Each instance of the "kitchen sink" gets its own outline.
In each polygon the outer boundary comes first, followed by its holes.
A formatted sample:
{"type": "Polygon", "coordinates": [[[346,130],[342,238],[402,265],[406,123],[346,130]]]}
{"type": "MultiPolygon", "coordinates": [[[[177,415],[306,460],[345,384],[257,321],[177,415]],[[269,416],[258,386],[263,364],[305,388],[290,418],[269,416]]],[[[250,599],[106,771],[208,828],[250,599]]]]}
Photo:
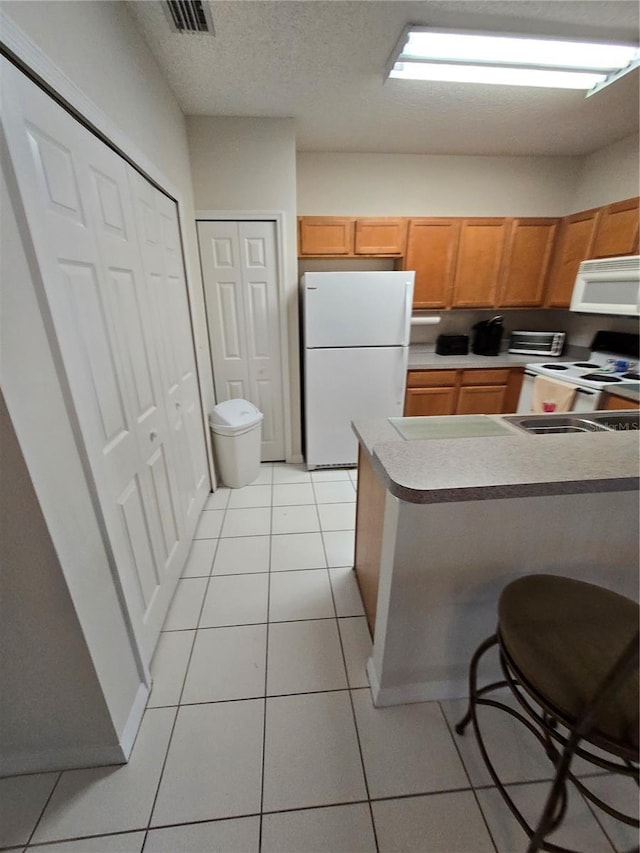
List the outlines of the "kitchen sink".
{"type": "Polygon", "coordinates": [[[606,429],[616,431],[635,431],[640,429],[640,411],[620,411],[616,412],[598,411],[589,414],[589,419],[605,427],[606,429]]]}
{"type": "Polygon", "coordinates": [[[527,415],[504,418],[515,426],[527,432],[535,434],[562,434],[611,431],[610,427],[594,419],[590,413],[588,417],[583,417],[569,414],[557,415],[527,415]]]}

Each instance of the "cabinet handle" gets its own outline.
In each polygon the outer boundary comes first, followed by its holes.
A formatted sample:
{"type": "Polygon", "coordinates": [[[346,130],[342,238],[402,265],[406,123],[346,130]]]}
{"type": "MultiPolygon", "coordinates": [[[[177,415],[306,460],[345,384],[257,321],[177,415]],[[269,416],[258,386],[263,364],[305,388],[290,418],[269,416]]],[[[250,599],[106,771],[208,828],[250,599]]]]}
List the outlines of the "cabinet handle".
{"type": "Polygon", "coordinates": [[[151,431],[149,435],[149,438],[151,442],[154,442],[157,438],[158,437],[156,432],[155,431],[151,431]]]}

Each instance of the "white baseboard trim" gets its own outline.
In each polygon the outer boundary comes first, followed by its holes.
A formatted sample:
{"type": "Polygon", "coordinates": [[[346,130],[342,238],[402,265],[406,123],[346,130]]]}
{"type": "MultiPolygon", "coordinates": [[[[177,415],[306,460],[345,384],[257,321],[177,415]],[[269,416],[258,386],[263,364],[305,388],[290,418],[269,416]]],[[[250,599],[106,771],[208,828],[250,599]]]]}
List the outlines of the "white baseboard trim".
{"type": "Polygon", "coordinates": [[[0,755],[0,778],[26,774],[89,768],[112,765],[121,765],[127,763],[133,747],[147,703],[149,688],[146,684],[140,684],[126,723],[120,737],[120,743],[109,746],[73,747],[7,755],[0,755]]]}
{"type": "Polygon", "coordinates": [[[367,674],[371,688],[373,703],[376,707],[383,707],[395,705],[431,701],[464,698],[468,697],[468,679],[421,682],[392,687],[381,687],[373,663],[373,659],[369,659],[367,666],[367,674]]]}
{"type": "Polygon", "coordinates": [[[141,683],[139,687],[126,723],[120,737],[120,744],[124,754],[125,762],[129,759],[142,719],[146,706],[150,690],[150,688],[147,684],[141,683]]]}
{"type": "Polygon", "coordinates": [[[72,747],[29,753],[19,753],[0,757],[0,778],[4,777],[36,773],[89,768],[110,765],[121,765],[126,763],[127,758],[120,744],[107,747],[72,747]]]}

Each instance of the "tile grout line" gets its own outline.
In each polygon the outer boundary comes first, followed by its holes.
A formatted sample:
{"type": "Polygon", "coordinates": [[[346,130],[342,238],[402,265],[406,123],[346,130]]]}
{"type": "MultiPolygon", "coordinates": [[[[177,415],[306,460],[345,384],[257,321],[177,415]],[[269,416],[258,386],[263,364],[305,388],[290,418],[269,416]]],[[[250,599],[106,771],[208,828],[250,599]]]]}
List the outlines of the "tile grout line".
{"type": "MultiPolygon", "coordinates": [[[[180,691],[172,725],[153,800],[149,813],[143,842],[140,853],[144,853],[151,825],[152,820],[164,774],[181,706],[181,701],[198,634],[198,628],[208,593],[215,560],[219,547],[220,537],[218,537],[215,546],[208,577],[196,622],[193,639],[180,691]]],[[[229,496],[227,502],[220,527],[221,533],[228,509],[229,496]]],[[[148,709],[144,709],[146,714],[148,709]]]]}
{"type": "MultiPolygon", "coordinates": [[[[331,574],[329,570],[329,564],[324,537],[322,535],[322,540],[326,563],[330,589],[335,615],[335,623],[339,641],[346,681],[348,688],[348,696],[358,751],[360,759],[362,775],[365,789],[369,814],[375,845],[376,853],[379,853],[379,846],[371,802],[369,786],[361,743],[350,684],[349,673],[346,660],[346,656],[338,619],[334,590],[331,581],[331,574]]],[[[319,516],[318,504],[316,500],[316,508],[319,516]]]]}
{"type": "Polygon", "coordinates": [[[59,771],[58,776],[54,783],[48,796],[35,822],[32,830],[25,845],[25,850],[28,849],[45,812],[52,798],[55,791],[59,784],[63,774],[66,771],[59,771]]]}
{"type": "Polygon", "coordinates": [[[460,749],[453,730],[439,700],[437,702],[438,708],[446,726],[467,779],[469,783],[469,787],[473,794],[474,799],[479,810],[484,824],[487,830],[490,839],[496,853],[499,853],[498,846],[490,827],[480,801],[478,797],[469,772],[460,749]]]}
{"type": "Polygon", "coordinates": [[[271,499],[269,545],[267,599],[265,650],[264,657],[264,687],[263,710],[262,743],[261,775],[260,784],[260,808],[258,842],[258,851],[262,851],[265,771],[267,726],[267,699],[268,665],[270,622],[270,603],[272,556],[273,504],[274,484],[274,470],[272,466],[271,473],[271,499]]]}

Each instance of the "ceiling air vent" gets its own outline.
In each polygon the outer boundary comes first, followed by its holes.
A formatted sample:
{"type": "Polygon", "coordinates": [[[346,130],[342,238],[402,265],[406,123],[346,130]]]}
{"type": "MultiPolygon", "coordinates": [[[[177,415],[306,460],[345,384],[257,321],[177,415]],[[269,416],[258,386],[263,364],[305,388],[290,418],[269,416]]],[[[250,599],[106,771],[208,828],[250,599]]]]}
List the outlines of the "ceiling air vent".
{"type": "Polygon", "coordinates": [[[209,7],[207,0],[166,0],[167,13],[172,26],[178,33],[206,33],[214,35],[214,28],[209,7]]]}

